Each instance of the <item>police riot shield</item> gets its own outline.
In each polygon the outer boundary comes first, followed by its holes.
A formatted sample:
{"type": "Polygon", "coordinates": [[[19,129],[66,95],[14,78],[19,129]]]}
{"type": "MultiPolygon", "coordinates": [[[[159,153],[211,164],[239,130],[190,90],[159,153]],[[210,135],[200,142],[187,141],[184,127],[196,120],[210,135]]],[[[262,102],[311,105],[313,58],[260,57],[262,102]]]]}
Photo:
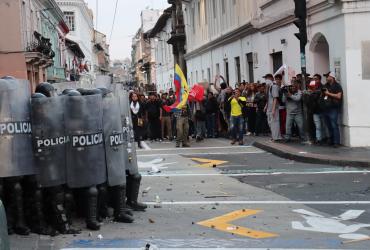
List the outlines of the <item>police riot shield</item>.
{"type": "Polygon", "coordinates": [[[65,100],[65,107],[64,111],[66,136],[69,136],[69,142],[67,145],[66,157],[67,179],[68,186],[72,188],[77,188],[88,187],[104,183],[106,181],[105,158],[103,138],[102,111],[102,95],[91,95],[89,96],[67,96],[65,100]]]}
{"type": "Polygon", "coordinates": [[[65,96],[53,97],[33,98],[31,103],[32,111],[32,118],[33,140],[35,160],[35,164],[38,171],[38,178],[39,184],[43,187],[48,187],[62,185],[66,183],[66,143],[68,142],[68,138],[65,134],[64,125],[64,104],[65,96]]]}
{"type": "Polygon", "coordinates": [[[30,86],[28,81],[11,78],[0,79],[0,177],[11,177],[35,174],[32,145],[32,134],[30,114],[30,86]]]}
{"type": "Polygon", "coordinates": [[[125,157],[126,163],[126,170],[132,175],[137,174],[138,172],[138,168],[135,143],[133,127],[130,108],[129,107],[129,96],[127,91],[125,90],[120,90],[119,92],[121,111],[121,116],[123,128],[124,133],[126,137],[126,142],[125,140],[127,151],[127,157],[125,157]]]}
{"type": "Polygon", "coordinates": [[[103,120],[105,148],[107,175],[108,185],[113,186],[122,185],[126,183],[125,156],[124,140],[124,136],[122,128],[122,123],[120,115],[120,111],[119,100],[111,93],[106,95],[103,99],[103,120]]]}

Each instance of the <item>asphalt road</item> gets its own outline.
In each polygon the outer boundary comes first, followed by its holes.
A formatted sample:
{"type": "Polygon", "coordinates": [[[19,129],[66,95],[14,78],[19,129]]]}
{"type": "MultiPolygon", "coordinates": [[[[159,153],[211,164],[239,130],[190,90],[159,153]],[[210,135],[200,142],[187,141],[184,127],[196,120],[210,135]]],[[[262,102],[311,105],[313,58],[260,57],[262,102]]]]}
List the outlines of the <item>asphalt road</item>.
{"type": "MultiPolygon", "coordinates": [[[[143,249],[148,244],[154,249],[192,249],[196,248],[255,249],[370,249],[370,240],[354,242],[345,242],[354,239],[363,239],[370,236],[370,171],[365,169],[306,164],[294,162],[274,156],[251,146],[231,146],[227,140],[211,139],[201,143],[192,143],[192,148],[175,148],[173,143],[146,143],[146,149],[138,151],[138,157],[143,178],[141,199],[149,204],[148,212],[135,214],[135,224],[120,224],[106,221],[99,232],[84,231],[81,235],[72,236],[42,237],[34,235],[27,237],[11,236],[14,249],[143,249]]],[[[83,223],[79,222],[75,226],[83,227],[83,223]]]]}

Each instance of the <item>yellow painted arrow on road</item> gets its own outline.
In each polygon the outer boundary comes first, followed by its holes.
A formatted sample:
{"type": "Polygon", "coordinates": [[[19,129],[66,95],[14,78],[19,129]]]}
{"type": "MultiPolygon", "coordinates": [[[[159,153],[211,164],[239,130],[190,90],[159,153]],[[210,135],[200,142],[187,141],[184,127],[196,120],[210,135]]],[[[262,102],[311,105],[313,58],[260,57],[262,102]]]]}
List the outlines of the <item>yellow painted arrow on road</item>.
{"type": "Polygon", "coordinates": [[[191,158],[191,160],[196,161],[204,164],[200,164],[197,166],[202,167],[213,167],[214,165],[217,166],[222,164],[227,163],[227,161],[215,160],[210,159],[196,158],[191,158]]]}
{"type": "Polygon", "coordinates": [[[244,209],[246,210],[240,210],[229,213],[222,216],[218,217],[212,219],[199,222],[196,224],[203,226],[215,229],[221,231],[229,233],[247,237],[256,239],[260,239],[276,237],[279,235],[268,232],[259,231],[248,228],[235,226],[231,222],[236,220],[256,214],[261,212],[261,210],[250,210],[244,209]]]}

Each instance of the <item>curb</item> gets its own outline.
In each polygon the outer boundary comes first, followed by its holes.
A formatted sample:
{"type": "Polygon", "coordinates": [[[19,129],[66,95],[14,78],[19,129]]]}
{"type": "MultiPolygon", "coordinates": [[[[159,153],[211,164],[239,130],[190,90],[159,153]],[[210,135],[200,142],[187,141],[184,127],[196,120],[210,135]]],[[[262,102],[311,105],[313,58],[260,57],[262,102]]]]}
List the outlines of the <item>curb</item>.
{"type": "Polygon", "coordinates": [[[335,157],[335,158],[328,155],[322,155],[309,153],[305,154],[301,154],[294,152],[290,151],[284,151],[276,147],[271,146],[270,143],[267,143],[255,141],[252,145],[263,150],[271,153],[280,157],[305,163],[318,164],[323,164],[340,166],[344,166],[370,168],[370,160],[365,160],[361,159],[357,160],[350,160],[345,158],[335,157]]]}

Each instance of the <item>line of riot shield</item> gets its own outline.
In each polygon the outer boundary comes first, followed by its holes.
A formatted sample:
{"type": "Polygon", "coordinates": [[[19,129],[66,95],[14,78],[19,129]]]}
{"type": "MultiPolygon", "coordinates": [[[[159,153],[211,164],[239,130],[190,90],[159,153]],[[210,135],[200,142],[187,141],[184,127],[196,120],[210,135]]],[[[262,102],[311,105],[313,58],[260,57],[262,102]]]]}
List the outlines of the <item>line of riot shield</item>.
{"type": "Polygon", "coordinates": [[[103,97],[103,120],[104,134],[106,161],[107,175],[108,185],[111,186],[123,185],[126,184],[125,155],[126,147],[125,149],[124,144],[125,140],[122,128],[122,123],[120,115],[120,111],[119,100],[111,92],[103,97]]]}
{"type": "Polygon", "coordinates": [[[121,109],[121,115],[123,130],[126,139],[125,144],[127,151],[127,156],[125,157],[126,165],[126,170],[132,175],[139,173],[138,168],[136,152],[135,141],[134,137],[133,126],[131,117],[131,113],[129,105],[129,96],[127,91],[123,89],[122,90],[118,90],[117,93],[119,97],[121,109]]]}
{"type": "Polygon", "coordinates": [[[70,188],[80,188],[98,185],[106,182],[105,159],[102,117],[103,113],[102,102],[102,95],[90,95],[88,96],[67,96],[65,102],[65,131],[70,141],[67,145],[66,161],[67,171],[67,183],[70,188]]]}
{"type": "Polygon", "coordinates": [[[31,95],[29,82],[25,80],[20,80],[10,77],[0,79],[0,160],[0,177],[11,177],[29,175],[35,174],[32,145],[32,134],[30,112],[30,99],[31,95]]]}
{"type": "Polygon", "coordinates": [[[57,96],[55,97],[50,97],[32,98],[32,117],[33,139],[33,143],[35,155],[35,161],[38,172],[38,176],[37,176],[39,183],[42,187],[50,187],[66,184],[66,143],[68,143],[68,138],[65,134],[64,121],[64,106],[65,96],[57,96]]]}

